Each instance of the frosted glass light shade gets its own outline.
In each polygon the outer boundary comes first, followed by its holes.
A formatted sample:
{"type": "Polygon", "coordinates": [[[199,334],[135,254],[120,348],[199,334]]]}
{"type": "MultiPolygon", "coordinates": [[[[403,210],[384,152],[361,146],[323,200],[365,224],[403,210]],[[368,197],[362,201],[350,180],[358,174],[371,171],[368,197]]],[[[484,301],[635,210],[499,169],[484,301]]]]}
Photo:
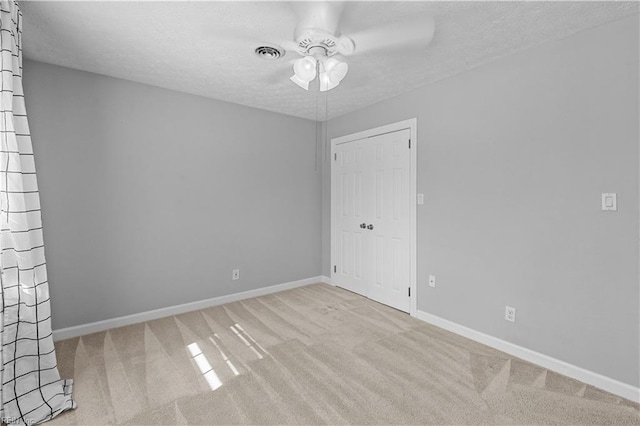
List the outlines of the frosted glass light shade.
{"type": "Polygon", "coordinates": [[[319,77],[320,88],[318,89],[322,92],[333,89],[339,85],[339,82],[335,82],[331,81],[327,72],[322,72],[319,77]]]}
{"type": "Polygon", "coordinates": [[[334,83],[339,84],[346,75],[348,71],[348,66],[346,62],[340,62],[334,58],[330,58],[325,61],[324,66],[329,79],[334,83]]]}
{"type": "Polygon", "coordinates": [[[299,59],[295,62],[293,67],[295,75],[302,81],[309,82],[315,79],[317,74],[316,68],[317,60],[311,56],[306,56],[299,59]]]}
{"type": "Polygon", "coordinates": [[[309,88],[309,82],[301,79],[296,75],[298,74],[294,74],[291,78],[290,76],[290,80],[300,87],[305,90],[308,90],[309,88]]]}

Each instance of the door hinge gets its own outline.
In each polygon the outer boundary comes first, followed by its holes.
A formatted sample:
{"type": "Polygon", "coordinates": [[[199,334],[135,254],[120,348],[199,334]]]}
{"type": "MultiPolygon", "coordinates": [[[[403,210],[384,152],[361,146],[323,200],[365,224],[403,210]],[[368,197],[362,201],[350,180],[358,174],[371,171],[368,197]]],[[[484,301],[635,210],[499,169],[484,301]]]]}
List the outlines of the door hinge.
{"type": "Polygon", "coordinates": [[[338,272],[337,271],[337,268],[335,264],[334,266],[334,273],[338,272]]]}
{"type": "Polygon", "coordinates": [[[411,139],[409,139],[408,146],[409,144],[409,150],[411,147],[411,139]]]}
{"type": "Polygon", "coordinates": [[[337,153],[334,153],[334,161],[337,161],[337,153]]]}
{"type": "Polygon", "coordinates": [[[408,291],[408,296],[411,297],[411,289],[409,286],[408,291]]]}

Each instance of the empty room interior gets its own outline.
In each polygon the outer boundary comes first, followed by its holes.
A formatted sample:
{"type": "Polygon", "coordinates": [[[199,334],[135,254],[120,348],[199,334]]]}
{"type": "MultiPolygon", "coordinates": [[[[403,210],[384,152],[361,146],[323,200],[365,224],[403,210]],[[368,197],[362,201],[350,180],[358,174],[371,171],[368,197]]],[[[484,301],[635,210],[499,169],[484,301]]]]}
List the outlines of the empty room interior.
{"type": "Polygon", "coordinates": [[[5,424],[226,424],[640,425],[640,2],[354,1],[1,1],[0,11],[0,130],[1,422],[5,424]]]}

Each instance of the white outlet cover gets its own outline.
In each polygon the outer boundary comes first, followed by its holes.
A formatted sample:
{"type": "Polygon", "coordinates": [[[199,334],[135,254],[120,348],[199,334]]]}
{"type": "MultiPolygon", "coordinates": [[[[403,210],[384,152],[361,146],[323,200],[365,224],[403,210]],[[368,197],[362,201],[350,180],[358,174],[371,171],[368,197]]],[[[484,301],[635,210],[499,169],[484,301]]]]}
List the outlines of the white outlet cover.
{"type": "Polygon", "coordinates": [[[232,271],[232,280],[238,280],[239,278],[239,269],[236,269],[232,271]]]}
{"type": "Polygon", "coordinates": [[[417,193],[417,204],[419,205],[423,205],[424,203],[424,195],[423,193],[419,193],[418,195],[417,193]]]}
{"type": "Polygon", "coordinates": [[[516,316],[516,309],[512,307],[508,306],[505,306],[505,320],[512,322],[515,322],[516,316]]]}

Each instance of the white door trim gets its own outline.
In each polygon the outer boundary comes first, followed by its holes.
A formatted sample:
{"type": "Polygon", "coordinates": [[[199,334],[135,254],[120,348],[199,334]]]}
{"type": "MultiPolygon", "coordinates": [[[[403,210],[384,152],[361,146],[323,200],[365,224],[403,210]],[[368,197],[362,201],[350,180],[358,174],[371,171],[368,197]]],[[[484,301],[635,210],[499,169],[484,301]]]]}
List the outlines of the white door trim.
{"type": "Polygon", "coordinates": [[[336,265],[335,252],[335,245],[336,241],[335,230],[336,219],[333,207],[335,204],[335,197],[337,193],[335,186],[336,180],[334,176],[335,171],[334,162],[337,145],[344,143],[402,130],[409,129],[410,133],[411,146],[410,153],[410,191],[409,195],[412,199],[410,211],[410,287],[411,291],[410,304],[410,315],[415,317],[417,313],[417,213],[417,136],[417,118],[410,119],[331,139],[331,223],[330,227],[331,231],[330,239],[331,255],[331,278],[333,283],[335,283],[335,274],[334,265],[336,265]]]}

